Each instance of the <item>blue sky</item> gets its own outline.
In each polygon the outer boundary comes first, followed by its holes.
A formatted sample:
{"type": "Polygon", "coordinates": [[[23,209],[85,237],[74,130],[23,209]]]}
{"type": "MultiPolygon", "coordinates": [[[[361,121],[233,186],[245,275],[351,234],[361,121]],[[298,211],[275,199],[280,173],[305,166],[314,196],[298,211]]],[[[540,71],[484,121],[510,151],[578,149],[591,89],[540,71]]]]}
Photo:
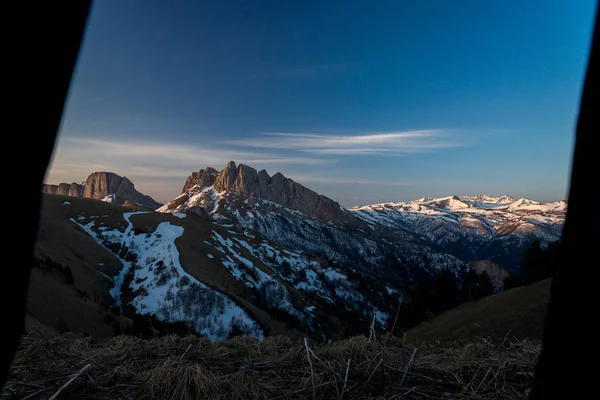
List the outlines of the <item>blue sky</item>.
{"type": "Polygon", "coordinates": [[[81,181],[92,171],[109,170],[131,178],[138,189],[164,202],[178,195],[188,174],[208,165],[220,169],[231,159],[273,173],[278,171],[348,206],[390,201],[405,201],[425,196],[506,194],[546,201],[566,198],[576,113],[589,48],[595,4],[594,0],[562,1],[432,1],[132,1],[102,0],[94,3],[64,115],[60,138],[46,180],[51,183],[81,181]]]}

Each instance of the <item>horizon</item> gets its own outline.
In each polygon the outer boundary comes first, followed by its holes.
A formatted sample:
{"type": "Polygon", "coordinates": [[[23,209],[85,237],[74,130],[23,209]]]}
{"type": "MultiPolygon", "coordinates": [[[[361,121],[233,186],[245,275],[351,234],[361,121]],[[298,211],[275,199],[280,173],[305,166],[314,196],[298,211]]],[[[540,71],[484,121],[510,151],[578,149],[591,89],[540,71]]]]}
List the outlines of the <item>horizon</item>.
{"type": "MultiPolygon", "coordinates": [[[[456,196],[457,197],[468,197],[487,196],[495,198],[507,197],[511,197],[518,200],[523,198],[544,203],[551,202],[568,201],[566,197],[562,199],[556,199],[548,201],[540,201],[534,198],[513,196],[510,193],[494,194],[480,192],[476,193],[455,193],[438,196],[424,196],[407,200],[397,201],[386,201],[379,203],[358,204],[346,205],[339,202],[343,207],[347,208],[360,207],[372,205],[387,204],[393,203],[408,202],[419,200],[425,198],[439,199],[456,196]]],[[[150,193],[141,191],[136,185],[136,182],[124,175],[114,171],[92,171],[82,180],[76,180],[69,182],[45,182],[45,184],[56,185],[63,183],[72,184],[70,183],[85,184],[86,178],[95,173],[112,173],[128,179],[134,184],[136,190],[140,191],[142,194],[150,196],[156,201],[160,203],[166,204],[181,194],[181,191],[165,201],[158,199],[150,193]]],[[[260,170],[248,165],[231,160],[228,162],[234,162],[236,166],[245,165],[258,171],[260,170]]],[[[283,175],[287,178],[291,179],[305,187],[312,190],[310,187],[296,180],[292,177],[283,175]]],[[[198,169],[213,168],[220,173],[223,169],[214,168],[214,166],[205,166],[205,167],[198,169]]],[[[280,172],[271,173],[267,172],[271,177],[280,172]]],[[[337,201],[334,197],[330,199],[337,201]]],[[[322,193],[316,192],[319,194],[324,194],[322,193]]]]}
{"type": "Polygon", "coordinates": [[[596,1],[587,0],[570,4],[556,0],[537,5],[511,1],[494,4],[462,1],[450,4],[428,1],[416,4],[345,2],[280,2],[167,5],[160,2],[94,2],[66,104],[59,135],[45,181],[49,183],[78,182],[94,171],[111,171],[129,178],[139,191],[164,204],[179,194],[190,173],[210,165],[219,170],[230,160],[273,173],[277,172],[346,206],[408,201],[428,197],[489,193],[546,202],[566,199],[580,91],[587,61],[596,1]]]}

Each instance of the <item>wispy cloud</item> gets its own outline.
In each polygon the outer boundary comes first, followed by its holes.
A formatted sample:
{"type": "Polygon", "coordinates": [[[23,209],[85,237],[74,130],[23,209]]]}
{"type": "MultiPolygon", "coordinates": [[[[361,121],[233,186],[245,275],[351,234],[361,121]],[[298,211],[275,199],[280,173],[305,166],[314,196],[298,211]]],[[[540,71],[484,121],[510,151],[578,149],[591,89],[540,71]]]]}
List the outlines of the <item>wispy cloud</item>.
{"type": "Polygon", "coordinates": [[[179,194],[186,177],[193,171],[209,166],[220,169],[230,160],[247,164],[257,169],[266,168],[272,173],[280,171],[301,184],[330,187],[369,185],[390,188],[411,185],[415,183],[396,180],[373,180],[358,176],[354,179],[348,173],[336,174],[332,168],[320,168],[321,165],[343,162],[343,158],[349,155],[363,156],[431,152],[462,145],[448,130],[419,130],[415,131],[367,133],[356,135],[327,135],[319,133],[261,133],[252,138],[242,139],[219,143],[183,143],[163,141],[140,141],[124,138],[95,139],[67,136],[60,136],[45,182],[53,183],[81,181],[94,171],[111,171],[131,178],[140,191],[150,194],[159,201],[165,202],[179,194]]]}
{"type": "Polygon", "coordinates": [[[184,170],[188,172],[190,167],[194,170],[206,166],[212,166],[219,168],[231,160],[242,162],[260,164],[327,164],[334,161],[319,158],[294,156],[290,157],[275,156],[264,152],[243,151],[190,144],[183,144],[153,141],[132,141],[113,139],[102,140],[82,138],[65,137],[59,140],[55,160],[74,164],[85,160],[85,165],[106,165],[125,166],[138,169],[140,173],[150,173],[154,175],[159,171],[171,171],[175,166],[175,171],[184,170]]]}
{"type": "Polygon", "coordinates": [[[419,153],[460,146],[463,144],[451,137],[448,130],[418,130],[414,131],[373,133],[357,135],[327,135],[315,133],[261,133],[257,138],[238,140],[229,143],[241,146],[259,148],[282,149],[294,150],[314,154],[347,155],[401,154],[406,153],[419,153]]]}

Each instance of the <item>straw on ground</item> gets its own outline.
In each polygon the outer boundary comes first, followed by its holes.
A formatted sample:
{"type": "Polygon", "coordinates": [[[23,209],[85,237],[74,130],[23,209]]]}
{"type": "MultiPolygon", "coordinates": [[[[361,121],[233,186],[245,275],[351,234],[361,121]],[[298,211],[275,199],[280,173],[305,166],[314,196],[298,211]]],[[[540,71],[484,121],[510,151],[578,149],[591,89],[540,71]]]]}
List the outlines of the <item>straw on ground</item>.
{"type": "Polygon", "coordinates": [[[57,398],[114,399],[167,399],[188,400],[200,398],[223,399],[356,399],[365,398],[390,399],[525,399],[532,381],[535,362],[540,351],[540,343],[507,338],[496,343],[485,338],[442,346],[436,343],[420,343],[417,350],[396,337],[384,336],[376,340],[361,336],[329,344],[318,344],[305,341],[293,342],[287,337],[269,337],[262,341],[249,337],[239,337],[215,343],[194,336],[184,337],[168,336],[152,339],[123,336],[103,340],[66,334],[47,341],[37,333],[31,333],[24,337],[12,367],[10,376],[1,396],[18,399],[47,399],[57,393],[57,398]]]}

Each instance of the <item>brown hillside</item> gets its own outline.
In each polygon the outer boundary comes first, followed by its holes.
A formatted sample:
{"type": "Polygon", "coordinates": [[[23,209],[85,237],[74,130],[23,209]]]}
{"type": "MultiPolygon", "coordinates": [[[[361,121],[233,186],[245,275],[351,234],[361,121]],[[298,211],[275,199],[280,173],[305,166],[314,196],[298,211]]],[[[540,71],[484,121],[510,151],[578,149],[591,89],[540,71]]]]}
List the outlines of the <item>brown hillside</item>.
{"type": "MultiPolygon", "coordinates": [[[[261,326],[267,326],[271,335],[292,335],[296,337],[302,337],[301,333],[290,329],[286,324],[274,319],[265,311],[257,307],[251,302],[247,300],[248,295],[246,286],[241,282],[233,277],[229,272],[213,259],[208,258],[208,254],[216,254],[215,248],[204,242],[210,238],[212,231],[216,231],[224,237],[228,237],[228,229],[214,224],[210,221],[192,214],[182,219],[167,213],[147,213],[133,216],[131,220],[138,231],[149,232],[154,231],[161,222],[168,221],[172,224],[181,226],[185,229],[183,235],[175,241],[180,254],[180,262],[187,272],[206,285],[222,293],[226,294],[239,305],[248,311],[261,326]]],[[[240,249],[241,254],[245,256],[250,257],[246,250],[240,249]]],[[[264,272],[270,273],[270,270],[257,264],[264,272]]],[[[245,238],[250,243],[254,243],[253,239],[245,238]]],[[[288,287],[293,294],[293,288],[288,287]]]]}
{"type": "Polygon", "coordinates": [[[407,338],[409,342],[417,342],[427,340],[455,341],[477,337],[489,337],[500,339],[508,336],[512,337],[532,339],[542,339],[543,325],[550,294],[550,284],[552,280],[548,279],[525,287],[520,287],[486,297],[474,302],[465,303],[455,308],[445,312],[427,321],[408,331],[407,338]]]}
{"type": "MultiPolygon", "coordinates": [[[[47,266],[32,269],[28,301],[28,328],[40,327],[49,331],[61,331],[56,327],[79,333],[88,333],[94,336],[112,336],[114,321],[119,320],[121,330],[131,322],[125,318],[117,318],[108,310],[115,304],[109,292],[113,284],[105,275],[112,277],[122,268],[121,262],[108,250],[94,240],[70,219],[77,219],[81,216],[107,227],[121,229],[126,225],[122,214],[129,211],[149,211],[136,205],[126,207],[90,199],[45,194],[35,253],[38,260],[47,258],[63,267],[69,267],[73,275],[74,285],[67,284],[63,275],[47,266]]],[[[291,335],[299,338],[303,334],[294,330],[248,300],[247,288],[219,264],[206,255],[215,253],[215,249],[203,242],[216,230],[224,237],[229,236],[227,229],[216,225],[205,219],[190,214],[184,219],[168,214],[151,212],[132,216],[131,220],[137,232],[151,232],[163,221],[184,227],[184,234],[175,241],[183,268],[202,283],[228,296],[248,312],[270,334],[291,335]]],[[[302,298],[294,290],[292,294],[303,307],[302,298]]]]}
{"type": "Polygon", "coordinates": [[[35,267],[31,269],[27,303],[27,316],[26,329],[30,330],[41,329],[46,332],[59,332],[65,330],[97,336],[112,336],[114,323],[118,321],[121,330],[131,323],[127,318],[115,316],[109,309],[115,303],[109,293],[112,283],[99,272],[112,276],[118,272],[122,265],[111,253],[97,243],[72,222],[68,218],[76,218],[84,212],[97,215],[109,215],[111,219],[118,219],[125,209],[119,206],[90,199],[55,195],[44,195],[43,206],[35,251],[35,267]],[[62,268],[67,267],[72,271],[73,284],[67,284],[64,274],[48,265],[58,263],[62,268]]]}

